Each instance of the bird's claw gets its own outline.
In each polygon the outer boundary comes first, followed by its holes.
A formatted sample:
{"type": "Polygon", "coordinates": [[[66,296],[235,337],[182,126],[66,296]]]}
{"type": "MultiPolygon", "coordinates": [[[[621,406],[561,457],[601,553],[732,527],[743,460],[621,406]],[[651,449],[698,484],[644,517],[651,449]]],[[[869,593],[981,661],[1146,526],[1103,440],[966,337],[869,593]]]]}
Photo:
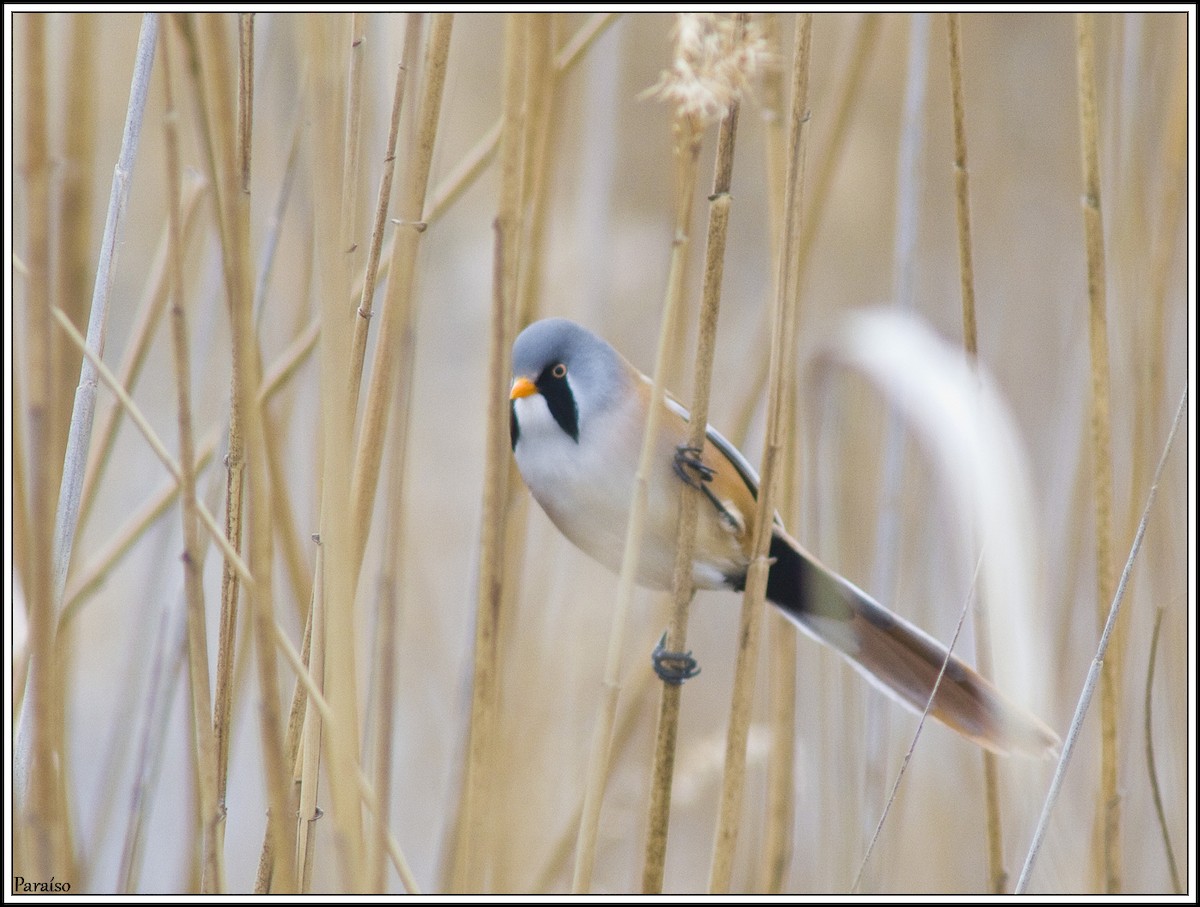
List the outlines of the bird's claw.
{"type": "Polygon", "coordinates": [[[683,652],[667,652],[665,646],[668,631],[664,631],[652,654],[651,660],[655,673],[666,683],[674,685],[681,685],[684,681],[700,674],[700,669],[696,660],[692,655],[691,651],[683,652]]]}
{"type": "Polygon", "coordinates": [[[694,488],[703,489],[703,483],[712,481],[716,471],[702,462],[701,449],[681,444],[676,450],[674,457],[674,471],[684,482],[694,488]]]}

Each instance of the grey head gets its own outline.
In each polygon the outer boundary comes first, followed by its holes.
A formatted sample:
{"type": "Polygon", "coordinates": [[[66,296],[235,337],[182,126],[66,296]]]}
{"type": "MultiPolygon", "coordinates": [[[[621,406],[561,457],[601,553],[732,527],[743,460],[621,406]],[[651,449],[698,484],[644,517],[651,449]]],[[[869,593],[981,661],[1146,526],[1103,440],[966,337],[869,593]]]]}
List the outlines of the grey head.
{"type": "MultiPolygon", "coordinates": [[[[579,441],[579,426],[609,409],[618,401],[636,372],[616,350],[600,337],[575,322],[561,318],[549,318],[532,323],[519,334],[513,346],[512,365],[514,377],[532,382],[560,428],[575,440],[579,441]]],[[[513,441],[515,447],[519,431],[516,408],[514,404],[513,441]]]]}

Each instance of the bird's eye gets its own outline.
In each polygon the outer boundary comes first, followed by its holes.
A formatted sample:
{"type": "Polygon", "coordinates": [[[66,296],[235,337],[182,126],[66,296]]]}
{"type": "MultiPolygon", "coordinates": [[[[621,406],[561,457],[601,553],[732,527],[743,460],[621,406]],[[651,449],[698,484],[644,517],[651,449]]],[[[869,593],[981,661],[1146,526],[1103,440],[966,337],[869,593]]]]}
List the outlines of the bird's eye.
{"type": "Polygon", "coordinates": [[[551,373],[555,379],[564,379],[567,373],[567,367],[562,363],[558,363],[553,366],[551,373]]]}

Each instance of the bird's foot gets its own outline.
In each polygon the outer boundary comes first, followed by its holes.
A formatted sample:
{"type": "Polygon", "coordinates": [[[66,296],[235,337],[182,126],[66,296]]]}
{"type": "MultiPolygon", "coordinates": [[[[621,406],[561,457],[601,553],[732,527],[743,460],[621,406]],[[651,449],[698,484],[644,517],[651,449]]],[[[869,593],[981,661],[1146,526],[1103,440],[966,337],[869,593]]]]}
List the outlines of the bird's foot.
{"type": "Polygon", "coordinates": [[[665,646],[667,631],[664,632],[652,653],[651,661],[656,674],[667,684],[678,685],[700,673],[700,669],[696,660],[692,655],[691,651],[683,652],[667,652],[665,646]]]}
{"type": "Polygon", "coordinates": [[[700,448],[681,445],[676,448],[674,459],[674,471],[685,483],[694,488],[704,490],[704,483],[711,482],[715,474],[714,470],[702,462],[700,448]]]}

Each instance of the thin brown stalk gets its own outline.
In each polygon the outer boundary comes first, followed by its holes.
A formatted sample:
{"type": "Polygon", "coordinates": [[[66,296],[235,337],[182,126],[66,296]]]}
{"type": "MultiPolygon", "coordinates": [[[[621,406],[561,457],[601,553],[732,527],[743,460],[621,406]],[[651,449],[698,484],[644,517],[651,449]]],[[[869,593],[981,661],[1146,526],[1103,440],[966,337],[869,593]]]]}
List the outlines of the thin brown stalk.
{"type": "MultiPolygon", "coordinates": [[[[1090,351],[1091,355],[1091,437],[1092,485],[1096,532],[1097,597],[1099,621],[1104,622],[1115,585],[1113,553],[1113,476],[1106,301],[1106,276],[1098,144],[1099,118],[1095,86],[1094,17],[1086,12],[1076,15],[1078,96],[1081,138],[1083,193],[1082,199],[1088,281],[1090,351]]],[[[1100,696],[1101,744],[1100,812],[1103,874],[1102,887],[1109,894],[1121,892],[1122,870],[1118,743],[1121,635],[1116,638],[1102,668],[1100,696]]]]}
{"type": "MultiPolygon", "coordinates": [[[[772,610],[768,618],[770,750],[768,756],[764,841],[762,849],[760,887],[764,893],[777,894],[782,891],[791,857],[795,808],[794,785],[797,634],[788,620],[779,612],[772,610]]],[[[782,67],[770,67],[763,76],[763,115],[766,133],[765,146],[773,272],[778,277],[784,217],[783,207],[786,184],[786,137],[783,127],[784,88],[782,67]]],[[[785,421],[784,461],[780,484],[781,510],[788,514],[798,514],[798,446],[794,438],[796,404],[794,384],[789,387],[788,417],[785,421]]],[[[780,57],[779,14],[771,13],[764,17],[764,34],[770,55],[780,57]]],[[[748,425],[738,425],[735,443],[740,443],[748,432],[748,425]]]]}
{"type": "MultiPolygon", "coordinates": [[[[978,350],[976,324],[973,255],[971,235],[970,196],[962,70],[962,49],[959,14],[951,11],[946,18],[947,23],[954,140],[954,169],[964,349],[973,362],[978,350]]],[[[982,750],[989,878],[989,889],[994,894],[1004,894],[1008,885],[1008,872],[1005,866],[997,755],[982,750]]],[[[991,643],[986,610],[989,604],[977,595],[974,624],[975,648],[978,668],[984,676],[994,676],[991,643]]]]}
{"type": "MultiPolygon", "coordinates": [[[[242,247],[231,233],[234,218],[231,212],[239,181],[231,178],[234,141],[229,131],[235,117],[229,98],[233,92],[226,73],[228,53],[218,19],[195,15],[174,17],[184,42],[209,179],[214,192],[217,228],[223,255],[223,274],[227,303],[233,309],[245,283],[241,274],[248,269],[242,258],[242,247]]],[[[221,602],[218,635],[213,720],[217,751],[217,794],[220,807],[225,810],[228,773],[228,743],[231,712],[236,631],[240,585],[251,575],[234,570],[228,557],[222,565],[221,602]]],[[[231,364],[230,410],[225,458],[226,474],[222,539],[241,558],[245,455],[240,387],[242,371],[236,351],[231,364]]],[[[272,834],[276,832],[277,823],[271,823],[272,834]]],[[[219,840],[224,831],[218,828],[219,840]]]]}
{"type": "Polygon", "coordinates": [[[418,107],[416,141],[413,155],[407,163],[398,211],[400,222],[393,245],[388,285],[381,315],[375,357],[358,440],[351,495],[352,521],[360,535],[353,547],[355,563],[360,563],[372,514],[383,448],[383,439],[395,384],[395,369],[398,361],[397,348],[401,341],[396,322],[412,304],[418,243],[425,227],[423,214],[442,98],[453,18],[450,13],[440,13],[433,16],[426,48],[421,97],[418,107]]]}
{"type": "MultiPolygon", "coordinates": [[[[708,222],[700,318],[689,425],[688,447],[699,450],[705,445],[712,374],[729,217],[732,203],[731,186],[734,150],[740,105],[735,97],[720,125],[708,222]]],[[[670,805],[670,800],[681,693],[681,684],[663,683],[654,764],[646,862],[643,871],[643,891],[661,892],[670,805]]],[[[674,600],[665,646],[669,652],[685,651],[689,607],[694,591],[692,576],[699,494],[682,484],[673,584],[674,600]]],[[[736,16],[738,42],[744,36],[748,14],[736,16]]],[[[698,148],[698,133],[684,140],[698,148]]],[[[685,134],[695,128],[692,123],[678,127],[685,134]]],[[[681,182],[680,191],[689,190],[681,182]]]]}
{"type": "Polygon", "coordinates": [[[352,268],[359,245],[356,239],[361,136],[363,63],[366,37],[363,28],[365,14],[351,11],[349,25],[351,43],[348,62],[345,134],[344,143],[345,148],[340,219],[342,240],[341,248],[346,258],[347,271],[352,268]]]}
{"type": "MultiPolygon", "coordinates": [[[[644,523],[649,475],[654,447],[650,440],[657,433],[663,407],[665,371],[682,304],[684,272],[687,255],[695,173],[700,144],[696,141],[688,144],[677,163],[677,185],[684,187],[679,195],[668,285],[658,344],[650,409],[636,476],[604,676],[603,698],[591,746],[583,813],[580,826],[572,891],[578,894],[589,891],[594,867],[599,818],[620,690],[620,667],[624,641],[624,631],[631,603],[644,523]]],[[[659,851],[665,852],[665,841],[654,840],[654,855],[645,858],[660,867],[659,851]]],[[[651,873],[661,879],[661,871],[652,868],[651,873]]]]}
{"type": "Polygon", "coordinates": [[[29,452],[29,538],[26,543],[30,569],[25,577],[29,642],[28,684],[14,743],[14,799],[22,808],[14,827],[14,858],[46,877],[69,870],[73,863],[62,777],[64,726],[62,672],[55,636],[55,598],[52,562],[55,502],[54,469],[42,453],[50,449],[55,425],[50,258],[50,163],[47,132],[46,16],[34,14],[25,16],[25,65],[22,77],[26,121],[21,174],[26,183],[25,264],[28,273],[26,362],[29,452]]]}
{"type": "MultiPolygon", "coordinates": [[[[652,440],[657,434],[657,414],[662,405],[665,365],[669,357],[668,351],[677,336],[676,325],[682,309],[684,269],[690,244],[690,226],[701,139],[701,128],[690,117],[682,116],[677,123],[676,148],[677,215],[668,284],[655,378],[656,393],[651,402],[651,412],[645,437],[652,440]]],[[[641,890],[644,894],[661,892],[664,874],[671,791],[678,724],[681,685],[664,683],[661,695],[648,812],[647,838],[644,852],[641,890]]],[[[665,644],[669,651],[683,652],[686,645],[685,617],[679,617],[675,608],[665,644]]],[[[635,484],[635,494],[641,492],[644,509],[650,464],[649,456],[643,456],[635,484]]],[[[681,509],[680,520],[681,532],[686,528],[687,515],[681,509]]],[[[627,532],[626,560],[622,569],[622,582],[628,561],[629,536],[627,532]]],[[[693,508],[691,533],[694,537],[695,512],[693,508]]],[[[692,423],[703,426],[704,422],[694,419],[692,423]]]]}
{"type": "Polygon", "coordinates": [[[946,16],[948,34],[949,64],[953,119],[954,151],[954,169],[960,279],[964,347],[973,360],[977,355],[977,332],[975,314],[974,276],[971,234],[970,199],[962,71],[962,47],[959,14],[951,11],[946,16]]]}
{"type": "Polygon", "coordinates": [[[183,230],[179,205],[181,169],[179,157],[178,114],[175,108],[169,35],[161,44],[165,107],[163,119],[169,206],[168,225],[172,338],[177,389],[177,411],[180,445],[180,492],[184,547],[183,565],[186,602],[187,652],[192,709],[192,730],[197,771],[195,788],[197,815],[202,827],[201,890],[206,893],[226,891],[223,852],[216,839],[220,817],[216,794],[216,759],[215,742],[209,717],[211,713],[207,637],[201,568],[201,539],[197,515],[195,449],[192,421],[190,351],[184,301],[183,230]]]}
{"type": "MultiPolygon", "coordinates": [[[[650,405],[635,481],[606,659],[601,703],[590,747],[584,800],[577,841],[572,889],[576,895],[590,891],[595,861],[600,812],[611,753],[621,683],[620,670],[624,647],[625,628],[633,596],[633,590],[644,527],[648,481],[656,448],[652,441],[659,430],[665,394],[665,373],[682,306],[684,272],[690,238],[689,231],[699,146],[698,140],[688,145],[677,160],[677,212],[669,275],[657,348],[650,405]]],[[[657,866],[662,866],[657,852],[653,858],[657,866]]],[[[660,848],[665,853],[665,840],[660,848]]]]}
{"type": "Polygon", "coordinates": [[[351,352],[351,370],[349,378],[349,405],[351,413],[357,411],[369,324],[372,312],[379,261],[395,169],[396,149],[408,71],[413,59],[409,37],[417,32],[418,14],[409,13],[404,57],[398,65],[391,112],[391,118],[377,200],[363,286],[355,318],[351,352]]]}
{"type": "MultiPolygon", "coordinates": [[[[311,893],[312,872],[316,849],[317,820],[322,816],[317,801],[322,750],[322,720],[312,696],[305,699],[305,710],[299,740],[299,750],[295,772],[298,777],[298,798],[299,806],[296,817],[296,861],[299,873],[298,889],[300,893],[311,893]]],[[[324,546],[319,544],[318,564],[313,584],[311,636],[309,640],[307,667],[316,684],[322,684],[326,674],[325,656],[326,646],[324,641],[326,620],[321,565],[325,561],[324,546]]]]}
{"type": "MultiPolygon", "coordinates": [[[[200,16],[199,56],[202,121],[211,120],[207,144],[216,189],[224,272],[231,319],[232,359],[231,404],[227,491],[227,536],[235,548],[240,546],[243,521],[248,518],[251,527],[248,554],[254,583],[245,590],[249,596],[259,685],[259,725],[268,804],[268,826],[274,838],[278,861],[271,889],[283,893],[294,890],[295,876],[291,852],[286,848],[288,816],[292,815],[282,758],[282,729],[279,715],[277,669],[271,635],[274,626],[271,571],[272,539],[270,492],[262,450],[263,422],[257,400],[260,370],[253,314],[253,292],[249,250],[250,144],[253,103],[253,14],[238,15],[237,81],[231,85],[227,64],[232,55],[226,51],[223,20],[213,15],[200,16]],[[249,491],[245,509],[241,503],[248,483],[249,491]]],[[[236,616],[237,582],[226,570],[222,588],[222,625],[218,651],[218,681],[232,666],[232,639],[236,616]]],[[[219,741],[226,714],[213,715],[219,741]]],[[[223,792],[227,767],[219,765],[219,791],[223,792]]]]}
{"type": "Polygon", "coordinates": [[[339,719],[343,735],[325,729],[325,720],[310,699],[307,705],[300,757],[300,812],[296,820],[296,842],[301,891],[309,890],[322,765],[331,808],[327,822],[343,890],[362,893],[364,883],[362,814],[353,787],[353,775],[360,765],[357,648],[355,644],[356,528],[350,521],[351,451],[345,440],[353,435],[353,415],[347,404],[353,314],[344,305],[350,283],[341,225],[343,193],[349,189],[341,184],[347,150],[342,137],[345,93],[343,61],[343,17],[314,17],[305,21],[305,46],[309,62],[306,105],[311,111],[308,142],[313,178],[313,219],[318,240],[313,253],[320,284],[322,339],[320,347],[320,490],[319,519],[321,582],[313,587],[314,616],[308,665],[319,688],[339,719]]]}
{"type": "MultiPolygon", "coordinates": [[[[710,201],[709,220],[696,365],[693,408],[691,412],[689,446],[701,447],[706,438],[708,399],[711,389],[712,360],[714,352],[724,258],[732,198],[730,194],[734,146],[739,105],[735,102],[720,129],[717,153],[717,173],[710,201]]],[[[676,546],[679,552],[687,551],[686,561],[679,554],[676,564],[676,611],[681,632],[686,625],[688,604],[691,597],[691,575],[694,547],[695,511],[699,504],[697,494],[689,490],[685,495],[691,504],[681,504],[681,514],[692,511],[688,542],[682,541],[685,522],[680,520],[681,542],[676,546]],[[683,598],[682,589],[687,589],[687,598],[683,598]]],[[[718,859],[714,864],[714,873],[719,873],[718,864],[723,867],[725,861],[718,859]]],[[[718,829],[718,841],[722,841],[723,822],[718,829]]],[[[718,854],[724,854],[725,850],[718,843],[718,854]]],[[[743,24],[749,14],[740,14],[743,24]]]]}
{"type": "Polygon", "coordinates": [[[524,151],[525,27],[520,13],[506,15],[503,106],[504,122],[500,145],[501,187],[496,221],[492,308],[488,360],[488,406],[484,476],[471,709],[464,805],[465,852],[463,861],[466,890],[489,890],[491,869],[488,858],[493,843],[494,793],[491,777],[495,764],[499,677],[498,636],[503,587],[505,505],[509,472],[508,407],[511,348],[514,326],[520,244],[523,158],[524,151]]]}
{"type": "Polygon", "coordinates": [[[1147,768],[1157,820],[1162,834],[1164,852],[1167,860],[1173,892],[1178,895],[1184,893],[1170,838],[1170,834],[1159,783],[1154,752],[1152,710],[1153,700],[1152,691],[1162,619],[1165,612],[1161,605],[1156,611],[1149,653],[1144,700],[1144,720],[1143,733],[1147,768]]]}
{"type": "MultiPolygon", "coordinates": [[[[284,753],[287,764],[296,767],[292,775],[298,781],[299,774],[297,762],[307,703],[307,695],[303,679],[296,677],[289,709],[284,741],[284,753]]],[[[263,892],[268,889],[274,865],[274,847],[269,828],[263,836],[254,889],[263,892]]],[[[314,609],[310,598],[307,610],[301,646],[302,662],[306,670],[309,662],[314,609]]],[[[318,544],[312,587],[316,589],[321,587],[322,553],[318,544]]]]}
{"type": "Polygon", "coordinates": [[[767,419],[750,564],[743,598],[735,678],[725,756],[725,771],[709,889],[712,893],[729,891],[744,786],[746,743],[752,709],[759,631],[769,569],[768,551],[773,527],[775,488],[783,450],[786,390],[794,381],[794,358],[789,352],[795,349],[799,287],[793,264],[802,222],[805,154],[807,137],[808,97],[812,19],[811,14],[798,15],[795,28],[792,91],[785,190],[785,221],[781,246],[787,252],[780,261],[772,320],[767,419]]]}
{"type": "MultiPolygon", "coordinates": [[[[375,814],[371,833],[367,835],[365,863],[369,891],[386,891],[387,874],[388,806],[391,802],[393,734],[395,710],[396,639],[406,520],[406,463],[412,406],[414,359],[414,307],[407,306],[400,325],[402,358],[399,409],[391,426],[390,446],[393,458],[389,472],[387,517],[384,538],[384,556],[378,580],[376,642],[371,676],[375,678],[374,708],[367,721],[376,734],[373,747],[374,787],[383,809],[375,814]]],[[[407,77],[420,52],[421,17],[414,13],[407,18],[403,55],[398,67],[389,133],[366,274],[369,279],[379,260],[394,171],[394,160],[407,77]]],[[[351,367],[358,373],[350,385],[355,410],[362,365],[358,348],[360,326],[365,340],[366,318],[371,311],[374,281],[369,289],[364,285],[355,325],[351,367]]]]}
{"type": "MultiPolygon", "coordinates": [[[[559,15],[539,13],[524,16],[524,97],[522,117],[520,195],[516,205],[520,216],[513,228],[519,231],[510,313],[510,338],[534,317],[541,291],[548,200],[551,112],[557,82],[552,55],[559,15]]],[[[501,598],[498,608],[497,641],[498,661],[509,663],[520,658],[520,638],[513,633],[519,590],[514,578],[519,576],[524,559],[528,520],[529,496],[524,493],[515,462],[507,451],[508,473],[505,485],[501,598]]],[[[513,836],[497,836],[492,857],[492,888],[498,891],[521,890],[525,881],[515,874],[522,862],[521,844],[513,836]]],[[[510,763],[515,736],[500,731],[495,738],[496,744],[492,756],[501,765],[510,763]]],[[[520,803],[524,794],[514,784],[497,785],[492,795],[500,803],[520,803]]],[[[512,779],[512,775],[500,774],[499,778],[512,779]]]]}

